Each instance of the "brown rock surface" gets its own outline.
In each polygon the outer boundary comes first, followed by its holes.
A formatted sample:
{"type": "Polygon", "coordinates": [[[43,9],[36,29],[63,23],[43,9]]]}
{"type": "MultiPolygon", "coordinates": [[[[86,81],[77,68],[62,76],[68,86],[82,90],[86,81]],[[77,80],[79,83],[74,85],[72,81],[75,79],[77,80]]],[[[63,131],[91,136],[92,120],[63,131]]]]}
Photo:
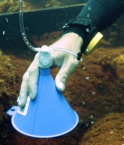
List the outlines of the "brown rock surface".
{"type": "Polygon", "coordinates": [[[80,145],[123,145],[124,143],[124,114],[114,113],[111,114],[111,115],[104,118],[95,123],[87,132],[83,137],[81,141],[80,145]]]}

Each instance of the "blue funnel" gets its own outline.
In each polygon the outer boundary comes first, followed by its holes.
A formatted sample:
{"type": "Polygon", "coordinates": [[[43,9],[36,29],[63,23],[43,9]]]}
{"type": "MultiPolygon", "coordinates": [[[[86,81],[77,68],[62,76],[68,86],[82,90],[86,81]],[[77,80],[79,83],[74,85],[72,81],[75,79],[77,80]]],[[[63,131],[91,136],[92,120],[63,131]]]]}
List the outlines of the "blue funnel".
{"type": "Polygon", "coordinates": [[[13,114],[13,109],[10,109],[7,113],[11,115],[13,115],[12,118],[12,124],[16,130],[23,134],[31,137],[42,138],[50,138],[60,136],[65,134],[69,132],[75,128],[78,123],[79,119],[78,115],[71,107],[61,92],[59,92],[56,88],[55,83],[50,73],[50,69],[41,69],[40,67],[40,73],[38,83],[38,91],[36,99],[32,101],[32,99],[30,102],[27,111],[28,112],[24,115],[18,113],[18,108],[16,105],[16,110],[13,114]]]}

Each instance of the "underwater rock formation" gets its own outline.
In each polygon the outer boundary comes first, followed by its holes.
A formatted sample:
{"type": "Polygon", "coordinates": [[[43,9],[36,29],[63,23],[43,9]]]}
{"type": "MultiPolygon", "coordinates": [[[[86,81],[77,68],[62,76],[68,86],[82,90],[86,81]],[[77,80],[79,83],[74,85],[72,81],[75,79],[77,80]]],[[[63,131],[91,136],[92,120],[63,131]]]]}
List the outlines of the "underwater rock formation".
{"type": "Polygon", "coordinates": [[[0,2],[0,13],[14,12],[17,12],[19,10],[18,1],[14,0],[2,0],[4,1],[0,2]]]}
{"type": "MultiPolygon", "coordinates": [[[[18,0],[4,0],[1,2],[0,0],[0,13],[5,13],[18,12],[19,10],[19,4],[18,0]]],[[[39,8],[38,6],[34,6],[29,2],[25,2],[24,0],[23,4],[23,8],[25,12],[26,11],[39,8]]]]}
{"type": "MultiPolygon", "coordinates": [[[[3,56],[2,51],[0,51],[0,105],[3,106],[4,106],[4,101],[5,101],[4,99],[6,98],[4,98],[7,94],[7,96],[11,96],[13,94],[13,90],[10,89],[12,89],[12,85],[15,84],[16,77],[15,74],[15,68],[12,63],[10,58],[9,57],[9,56],[4,55],[3,56]]],[[[0,122],[1,124],[2,117],[0,117],[0,122]]],[[[0,115],[2,115],[1,112],[0,115]]]]}
{"type": "Polygon", "coordinates": [[[36,0],[38,1],[34,0],[26,0],[27,2],[31,2],[32,4],[39,5],[39,4],[43,6],[44,7],[57,6],[70,5],[78,3],[81,3],[85,1],[77,0],[78,1],[74,0],[46,0],[48,1],[44,0],[36,0]]]}
{"type": "MultiPolygon", "coordinates": [[[[13,94],[12,85],[15,84],[16,79],[15,72],[15,68],[12,63],[10,58],[8,56],[4,55],[3,54],[1,50],[0,51],[0,130],[1,128],[0,135],[0,143],[1,145],[4,137],[4,140],[7,136],[7,116],[5,112],[8,106],[9,108],[13,103],[13,98],[11,97],[13,94]]],[[[6,144],[7,139],[6,141],[4,141],[6,144]]]]}
{"type": "Polygon", "coordinates": [[[14,105],[16,105],[16,101],[18,94],[21,81],[21,77],[24,72],[26,68],[29,64],[29,62],[25,61],[25,64],[24,61],[11,56],[4,55],[0,49],[0,145],[3,145],[9,143],[8,135],[9,125],[10,120],[7,115],[6,112],[8,110],[14,105]],[[23,72],[19,73],[19,72],[21,68],[23,72]]]}
{"type": "Polygon", "coordinates": [[[95,123],[87,132],[82,138],[80,145],[123,145],[124,143],[124,114],[114,113],[111,114],[111,115],[104,118],[95,123]]]}
{"type": "MultiPolygon", "coordinates": [[[[34,0],[25,0],[23,3],[23,7],[24,11],[34,10],[44,8],[50,7],[61,6],[70,5],[78,3],[82,3],[82,1],[80,0],[78,0],[78,2],[74,0],[69,1],[69,0],[68,1],[66,0],[59,1],[59,0],[36,0],[38,1],[34,0]]],[[[19,4],[18,0],[2,0],[4,1],[0,1],[0,13],[5,13],[18,12],[19,10],[19,4]]]]}

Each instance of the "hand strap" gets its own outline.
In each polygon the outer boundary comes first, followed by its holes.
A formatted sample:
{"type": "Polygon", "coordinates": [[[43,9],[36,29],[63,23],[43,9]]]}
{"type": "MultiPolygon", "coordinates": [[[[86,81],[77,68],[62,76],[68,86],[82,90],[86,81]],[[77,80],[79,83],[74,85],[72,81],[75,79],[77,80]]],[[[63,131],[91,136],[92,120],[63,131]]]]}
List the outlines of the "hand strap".
{"type": "Polygon", "coordinates": [[[77,17],[70,20],[70,21],[63,26],[63,31],[64,29],[63,34],[65,34],[71,32],[72,32],[76,33],[82,37],[83,41],[84,41],[82,46],[81,48],[81,52],[87,54],[88,54],[92,51],[95,46],[103,36],[100,32],[98,32],[96,27],[92,20],[88,17],[77,17]]]}

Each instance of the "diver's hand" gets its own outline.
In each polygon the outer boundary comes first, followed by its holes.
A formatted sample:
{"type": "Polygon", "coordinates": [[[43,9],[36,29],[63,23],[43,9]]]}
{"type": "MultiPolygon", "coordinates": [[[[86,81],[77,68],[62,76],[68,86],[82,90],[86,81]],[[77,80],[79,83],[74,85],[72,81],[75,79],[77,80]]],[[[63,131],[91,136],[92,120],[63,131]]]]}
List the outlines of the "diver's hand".
{"type": "MultiPolygon", "coordinates": [[[[42,68],[56,67],[56,66],[60,67],[60,70],[56,76],[55,81],[57,89],[62,92],[63,91],[64,91],[67,80],[70,75],[77,67],[79,63],[80,62],[71,55],[64,52],[54,51],[51,52],[51,53],[46,50],[42,50],[41,55],[42,56],[42,52],[44,55],[45,51],[47,55],[50,60],[51,61],[44,61],[44,57],[39,57],[39,53],[37,54],[36,55],[32,63],[29,67],[26,72],[23,76],[23,80],[21,86],[19,96],[17,100],[19,106],[23,107],[26,103],[28,93],[31,99],[35,99],[37,92],[37,84],[39,73],[39,66],[42,68]]],[[[81,37],[74,33],[70,33],[63,35],[60,39],[49,47],[49,49],[52,48],[63,48],[73,52],[76,54],[79,52],[82,45],[83,41],[81,37]]],[[[46,59],[46,56],[45,57],[46,59]]]]}
{"type": "MultiPolygon", "coordinates": [[[[67,80],[70,75],[77,67],[79,63],[79,61],[71,55],[64,52],[57,51],[53,51],[52,53],[51,51],[51,55],[53,59],[53,65],[51,66],[56,67],[56,66],[60,67],[60,69],[57,75],[56,76],[55,80],[57,89],[62,92],[63,91],[64,91],[67,80]]],[[[80,50],[83,43],[83,42],[82,38],[78,35],[74,33],[68,33],[64,35],[58,40],[58,41],[50,46],[52,48],[63,48],[68,50],[76,54],[80,52],[82,50],[80,50]]]]}

